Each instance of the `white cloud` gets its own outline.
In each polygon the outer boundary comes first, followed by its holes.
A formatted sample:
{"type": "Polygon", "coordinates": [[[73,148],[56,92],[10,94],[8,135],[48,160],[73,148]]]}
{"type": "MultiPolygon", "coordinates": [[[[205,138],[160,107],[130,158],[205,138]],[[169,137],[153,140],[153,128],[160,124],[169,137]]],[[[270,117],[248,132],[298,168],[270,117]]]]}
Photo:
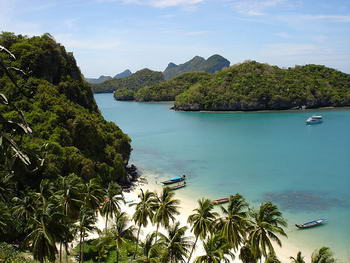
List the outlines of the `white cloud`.
{"type": "Polygon", "coordinates": [[[349,23],[350,21],[350,15],[321,15],[323,14],[316,15],[312,15],[307,14],[303,15],[300,15],[299,18],[305,20],[325,20],[329,22],[342,22],[349,23]]]}
{"type": "Polygon", "coordinates": [[[321,53],[323,54],[332,52],[328,49],[326,49],[314,44],[304,43],[277,43],[275,44],[271,44],[266,46],[263,51],[264,55],[283,57],[290,56],[298,56],[311,55],[309,54],[316,55],[321,53]]]}
{"type": "Polygon", "coordinates": [[[189,6],[193,6],[200,3],[204,1],[205,0],[122,0],[122,2],[129,4],[137,4],[148,5],[159,8],[171,7],[178,6],[182,6],[184,7],[189,6]]]}
{"type": "Polygon", "coordinates": [[[282,3],[286,1],[284,0],[231,0],[233,1],[228,1],[230,2],[232,7],[238,12],[247,15],[254,16],[258,16],[265,15],[265,13],[266,9],[274,7],[281,4],[282,3]]]}
{"type": "Polygon", "coordinates": [[[55,34],[54,36],[57,41],[62,44],[68,49],[66,50],[74,49],[95,50],[103,50],[114,49],[120,46],[121,42],[117,39],[108,39],[104,37],[102,38],[77,39],[71,34],[55,34]]]}

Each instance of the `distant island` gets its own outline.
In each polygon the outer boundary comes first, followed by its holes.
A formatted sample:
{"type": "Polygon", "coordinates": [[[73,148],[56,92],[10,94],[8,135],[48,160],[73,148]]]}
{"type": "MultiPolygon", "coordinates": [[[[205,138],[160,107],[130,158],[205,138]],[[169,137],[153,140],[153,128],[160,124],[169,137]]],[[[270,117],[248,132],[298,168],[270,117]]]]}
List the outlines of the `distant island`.
{"type": "Polygon", "coordinates": [[[216,54],[210,57],[206,60],[202,57],[196,56],[190,60],[183,64],[177,65],[173,63],[169,63],[168,66],[163,73],[164,77],[166,80],[170,79],[187,72],[201,72],[214,73],[226,67],[230,66],[230,61],[221,56],[216,54]]]}
{"type": "MultiPolygon", "coordinates": [[[[127,99],[125,100],[134,99],[134,91],[144,87],[150,85],[147,79],[144,79],[144,83],[137,81],[136,87],[131,86],[134,84],[133,79],[139,79],[138,74],[130,79],[128,79],[122,82],[113,80],[117,79],[126,78],[132,75],[131,70],[127,70],[114,76],[113,78],[109,76],[101,76],[97,79],[90,78],[86,78],[86,81],[92,85],[92,89],[94,93],[108,93],[125,88],[130,90],[128,91],[123,90],[118,92],[116,98],[122,100],[127,99]]],[[[184,73],[193,72],[201,72],[214,73],[230,65],[229,61],[223,57],[219,55],[213,55],[206,60],[202,57],[196,56],[190,60],[182,64],[177,65],[173,63],[169,63],[167,67],[162,74],[162,81],[171,79],[176,77],[184,73]]],[[[145,74],[151,74],[149,72],[145,74]]]]}

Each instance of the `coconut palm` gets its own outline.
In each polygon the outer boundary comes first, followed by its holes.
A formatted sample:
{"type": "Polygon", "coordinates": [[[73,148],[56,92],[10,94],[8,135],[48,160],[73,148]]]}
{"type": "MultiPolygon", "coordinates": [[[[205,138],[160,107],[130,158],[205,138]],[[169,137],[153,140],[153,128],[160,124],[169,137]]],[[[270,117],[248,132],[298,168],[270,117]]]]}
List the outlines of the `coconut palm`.
{"type": "Polygon", "coordinates": [[[213,223],[218,215],[218,213],[212,211],[214,207],[212,201],[203,198],[203,199],[198,200],[199,207],[193,210],[195,213],[189,216],[188,221],[188,223],[192,226],[191,228],[191,232],[193,232],[196,238],[190,253],[190,255],[187,262],[189,263],[191,259],[192,255],[197,243],[199,237],[203,241],[211,231],[212,233],[213,223]]]}
{"type": "Polygon", "coordinates": [[[274,253],[270,253],[266,259],[265,258],[265,263],[281,263],[281,262],[274,253]]]}
{"type": "Polygon", "coordinates": [[[84,262],[84,240],[87,235],[87,233],[94,231],[98,229],[94,226],[96,223],[97,219],[95,214],[94,211],[88,208],[84,207],[83,206],[80,210],[79,219],[78,229],[80,234],[80,243],[79,262],[84,262]]]}
{"type": "Polygon", "coordinates": [[[272,202],[262,203],[258,211],[252,211],[251,215],[253,219],[253,224],[248,228],[250,245],[255,258],[261,258],[263,255],[266,259],[269,254],[275,254],[274,248],[271,241],[275,242],[280,246],[282,245],[278,235],[287,236],[283,228],[287,226],[286,220],[282,217],[282,213],[278,210],[277,206],[271,203],[272,202]]]}
{"type": "Polygon", "coordinates": [[[333,252],[327,247],[322,247],[322,248],[315,250],[312,254],[311,259],[311,263],[332,263],[336,262],[335,257],[334,259],[333,252]]]}
{"type": "Polygon", "coordinates": [[[191,247],[193,246],[193,242],[191,242],[189,237],[185,236],[185,234],[188,228],[186,226],[180,227],[180,223],[176,222],[171,226],[167,229],[167,235],[159,233],[160,241],[164,243],[165,247],[165,257],[168,262],[172,263],[181,262],[185,262],[185,258],[187,258],[191,247]]]}
{"type": "Polygon", "coordinates": [[[234,254],[230,251],[231,247],[227,241],[222,237],[219,235],[211,235],[207,241],[203,243],[204,248],[205,252],[205,255],[198,256],[194,261],[194,263],[218,263],[223,262],[228,263],[232,261],[230,259],[234,260],[234,254]]]}
{"type": "Polygon", "coordinates": [[[109,218],[113,219],[113,218],[120,210],[120,206],[119,204],[123,199],[121,195],[121,191],[120,187],[117,183],[113,182],[109,183],[108,187],[105,191],[105,200],[102,205],[100,209],[101,213],[105,218],[105,230],[107,233],[108,221],[109,218]]]}
{"type": "Polygon", "coordinates": [[[297,257],[296,258],[292,257],[290,257],[292,263],[305,263],[304,258],[302,255],[303,254],[299,251],[297,254],[297,257]]]}
{"type": "Polygon", "coordinates": [[[144,192],[141,188],[141,193],[137,196],[140,198],[140,202],[136,204],[132,204],[137,206],[133,217],[134,221],[138,227],[136,245],[135,243],[135,248],[134,259],[136,256],[138,243],[139,241],[139,237],[140,231],[142,226],[145,227],[148,225],[148,220],[152,219],[154,215],[153,209],[155,201],[155,195],[154,193],[149,191],[144,192]]]}
{"type": "Polygon", "coordinates": [[[9,209],[6,204],[1,201],[0,202],[0,234],[5,236],[5,234],[7,231],[7,225],[8,223],[11,219],[11,215],[9,209]]]}
{"type": "Polygon", "coordinates": [[[83,197],[84,205],[89,208],[96,211],[96,212],[103,200],[104,194],[103,188],[101,187],[101,183],[99,179],[97,178],[91,178],[88,183],[85,184],[84,189],[83,197]]]}
{"type": "Polygon", "coordinates": [[[26,220],[28,220],[33,214],[35,210],[35,194],[32,192],[28,192],[27,195],[22,198],[16,197],[13,198],[12,201],[14,205],[13,210],[13,215],[17,217],[23,218],[26,220]]]}
{"type": "Polygon", "coordinates": [[[1,172],[0,175],[0,201],[2,201],[6,203],[8,202],[8,197],[9,195],[10,197],[13,184],[12,177],[13,179],[13,174],[8,174],[1,172]]]}
{"type": "Polygon", "coordinates": [[[255,263],[257,262],[256,258],[255,258],[251,248],[250,244],[248,240],[245,240],[244,244],[243,245],[240,249],[239,259],[243,262],[241,263],[255,263]]]}
{"type": "Polygon", "coordinates": [[[158,230],[160,225],[166,228],[169,226],[170,221],[170,219],[173,223],[175,219],[175,215],[179,214],[178,208],[179,210],[179,206],[180,201],[178,199],[174,199],[175,193],[168,187],[164,187],[163,190],[162,194],[159,196],[155,196],[154,209],[155,213],[153,217],[153,221],[156,225],[156,235],[155,240],[157,240],[157,236],[158,230]]]}
{"type": "Polygon", "coordinates": [[[162,255],[164,251],[164,243],[160,240],[156,240],[156,233],[154,232],[152,233],[147,235],[145,241],[141,243],[142,251],[142,256],[136,260],[138,261],[136,262],[143,263],[160,263],[161,261],[161,256],[159,255],[162,255]]]}
{"type": "Polygon", "coordinates": [[[245,230],[249,223],[248,217],[248,213],[247,208],[248,208],[248,204],[245,200],[239,193],[235,195],[230,197],[230,200],[227,208],[221,207],[222,212],[223,216],[216,221],[216,229],[220,230],[222,235],[232,247],[235,251],[243,242],[245,237],[245,230]]]}
{"type": "Polygon", "coordinates": [[[134,236],[135,231],[135,227],[133,226],[128,226],[129,220],[125,212],[121,212],[116,215],[115,219],[114,224],[110,232],[113,240],[114,240],[117,254],[117,258],[116,259],[117,263],[119,262],[119,255],[120,247],[124,245],[126,242],[126,240],[134,240],[135,238],[135,234],[134,236]]]}

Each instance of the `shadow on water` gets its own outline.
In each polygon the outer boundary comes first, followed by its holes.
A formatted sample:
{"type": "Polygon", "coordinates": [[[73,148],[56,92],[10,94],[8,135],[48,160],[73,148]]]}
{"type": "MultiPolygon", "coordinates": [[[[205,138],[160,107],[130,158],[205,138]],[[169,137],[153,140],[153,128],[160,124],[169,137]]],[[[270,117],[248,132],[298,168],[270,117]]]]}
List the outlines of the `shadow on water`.
{"type": "Polygon", "coordinates": [[[324,211],[333,208],[337,207],[344,208],[350,208],[350,204],[347,198],[340,198],[332,196],[330,192],[312,191],[296,191],[288,190],[281,192],[268,192],[263,194],[263,200],[266,202],[270,201],[280,206],[284,210],[294,212],[324,211]]]}

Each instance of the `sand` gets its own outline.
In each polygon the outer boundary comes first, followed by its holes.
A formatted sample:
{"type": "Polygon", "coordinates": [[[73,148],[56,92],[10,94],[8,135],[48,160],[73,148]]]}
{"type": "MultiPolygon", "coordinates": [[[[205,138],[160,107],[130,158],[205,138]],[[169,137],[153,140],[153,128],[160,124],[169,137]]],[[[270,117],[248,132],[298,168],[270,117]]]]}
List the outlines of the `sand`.
{"type": "MultiPolygon", "coordinates": [[[[155,176],[144,174],[130,192],[124,192],[125,201],[132,201],[136,203],[139,201],[138,195],[141,188],[143,191],[150,190],[161,194],[162,188],[160,183],[156,181],[155,176]]],[[[176,198],[180,200],[180,207],[179,212],[181,213],[177,216],[177,220],[183,225],[191,226],[187,222],[188,216],[192,214],[194,209],[197,207],[197,200],[183,193],[181,189],[176,192],[176,198]]],[[[279,259],[283,262],[290,262],[289,256],[293,256],[295,257],[300,249],[295,245],[290,243],[287,238],[282,238],[283,247],[281,248],[277,245],[274,246],[279,259]]],[[[156,230],[156,226],[149,223],[147,227],[143,228],[140,233],[140,239],[145,239],[146,235],[156,230]]],[[[131,218],[135,210],[135,206],[130,206],[128,202],[127,204],[121,204],[121,211],[126,212],[129,216],[131,218]]],[[[201,242],[198,240],[197,246],[193,254],[191,262],[198,256],[204,254],[204,249],[201,242]]],[[[99,215],[97,224],[96,226],[101,230],[103,230],[105,226],[105,221],[103,217],[99,215]]],[[[303,249],[302,252],[305,257],[306,263],[310,262],[311,252],[303,249]]],[[[89,235],[89,238],[95,238],[98,236],[97,232],[89,235]]],[[[158,232],[167,233],[161,226],[158,232]]],[[[194,236],[189,230],[187,234],[189,236],[194,236]]],[[[237,255],[237,258],[233,262],[240,262],[237,255]]]]}

